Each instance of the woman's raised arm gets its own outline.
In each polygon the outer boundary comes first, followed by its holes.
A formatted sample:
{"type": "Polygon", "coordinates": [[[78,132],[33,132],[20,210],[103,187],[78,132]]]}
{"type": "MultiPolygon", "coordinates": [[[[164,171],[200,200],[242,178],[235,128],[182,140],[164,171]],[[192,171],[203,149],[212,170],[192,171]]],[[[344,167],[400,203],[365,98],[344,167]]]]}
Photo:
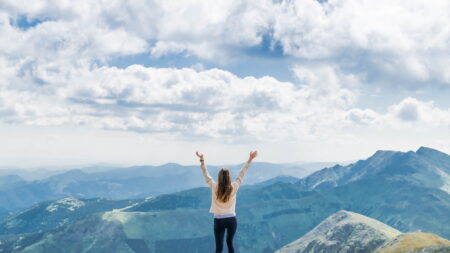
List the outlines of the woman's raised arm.
{"type": "Polygon", "coordinates": [[[202,173],[204,177],[207,184],[208,184],[211,188],[214,182],[213,178],[210,175],[206,167],[204,160],[204,155],[199,153],[200,152],[196,152],[197,157],[199,157],[200,161],[200,168],[202,169],[202,173]]]}
{"type": "Polygon", "coordinates": [[[250,165],[252,161],[257,155],[257,151],[253,151],[252,153],[251,151],[248,159],[244,166],[239,173],[235,181],[238,187],[242,184],[244,176],[246,172],[250,166],[250,165]]]}

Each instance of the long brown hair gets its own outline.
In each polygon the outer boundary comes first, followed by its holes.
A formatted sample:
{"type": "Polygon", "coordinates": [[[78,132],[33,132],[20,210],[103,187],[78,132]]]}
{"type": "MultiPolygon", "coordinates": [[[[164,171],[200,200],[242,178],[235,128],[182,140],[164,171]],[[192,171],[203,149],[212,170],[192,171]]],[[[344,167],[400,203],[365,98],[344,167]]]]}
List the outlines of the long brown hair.
{"type": "Polygon", "coordinates": [[[216,192],[216,196],[218,200],[225,203],[226,202],[230,199],[231,193],[232,192],[231,177],[229,170],[225,168],[223,168],[219,171],[218,178],[218,187],[216,192]]]}

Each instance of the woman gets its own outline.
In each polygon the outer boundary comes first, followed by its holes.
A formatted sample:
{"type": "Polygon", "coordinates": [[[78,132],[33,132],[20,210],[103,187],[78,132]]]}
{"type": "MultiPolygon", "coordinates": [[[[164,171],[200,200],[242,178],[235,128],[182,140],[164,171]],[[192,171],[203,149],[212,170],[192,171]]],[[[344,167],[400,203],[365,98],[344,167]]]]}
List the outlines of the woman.
{"type": "Polygon", "coordinates": [[[223,249],[223,240],[226,229],[227,231],[227,236],[226,240],[229,253],[234,253],[233,242],[233,238],[237,228],[237,223],[235,210],[236,200],[236,194],[239,187],[243,183],[243,178],[252,161],[257,155],[257,151],[250,152],[250,156],[245,165],[241,170],[236,179],[235,182],[231,183],[231,176],[229,171],[226,167],[221,169],[218,174],[218,183],[216,183],[210,175],[205,165],[204,159],[204,155],[196,151],[196,155],[200,158],[202,172],[206,182],[210,186],[212,195],[211,207],[209,212],[214,213],[214,229],[216,249],[216,253],[221,253],[223,249]]]}

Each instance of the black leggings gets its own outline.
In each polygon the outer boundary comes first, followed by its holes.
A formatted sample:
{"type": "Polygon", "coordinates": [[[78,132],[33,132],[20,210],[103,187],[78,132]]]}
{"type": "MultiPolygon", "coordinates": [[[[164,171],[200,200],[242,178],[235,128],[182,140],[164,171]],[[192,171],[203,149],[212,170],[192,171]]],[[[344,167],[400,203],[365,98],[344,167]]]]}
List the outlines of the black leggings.
{"type": "Polygon", "coordinates": [[[225,232],[225,229],[227,229],[227,235],[226,239],[228,250],[229,253],[234,253],[233,242],[233,238],[235,234],[237,227],[237,222],[236,217],[229,217],[227,218],[221,218],[219,219],[215,218],[214,221],[214,229],[216,248],[216,253],[221,253],[223,249],[223,240],[225,232]]]}

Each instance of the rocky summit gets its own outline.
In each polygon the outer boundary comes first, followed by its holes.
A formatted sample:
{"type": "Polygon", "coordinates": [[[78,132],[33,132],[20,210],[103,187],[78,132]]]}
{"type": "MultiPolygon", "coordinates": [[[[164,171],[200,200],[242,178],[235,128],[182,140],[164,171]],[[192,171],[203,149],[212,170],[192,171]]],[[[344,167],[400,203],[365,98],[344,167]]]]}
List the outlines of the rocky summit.
{"type": "Polygon", "coordinates": [[[299,239],[289,244],[276,252],[279,253],[292,253],[315,252],[366,252],[372,252],[387,241],[401,234],[399,231],[389,226],[378,221],[359,214],[347,211],[340,211],[330,216],[311,231],[299,239]]]}
{"type": "Polygon", "coordinates": [[[378,221],[356,213],[343,210],[333,214],[304,236],[288,244],[275,253],[353,253],[357,252],[362,253],[402,253],[425,252],[450,252],[450,241],[444,239],[434,234],[422,233],[407,233],[403,234],[399,231],[389,226],[378,221]]]}

